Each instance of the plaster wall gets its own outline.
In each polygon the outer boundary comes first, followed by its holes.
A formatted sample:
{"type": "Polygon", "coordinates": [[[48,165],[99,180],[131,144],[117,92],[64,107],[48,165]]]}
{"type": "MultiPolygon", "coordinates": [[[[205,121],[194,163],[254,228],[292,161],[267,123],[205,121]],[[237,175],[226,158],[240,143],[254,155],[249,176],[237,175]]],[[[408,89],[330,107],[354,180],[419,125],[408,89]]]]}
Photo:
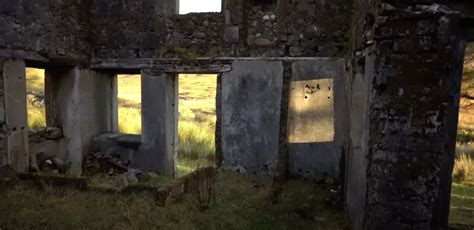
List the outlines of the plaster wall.
{"type": "Polygon", "coordinates": [[[8,164],[19,172],[26,172],[28,169],[29,156],[28,145],[28,132],[26,106],[26,88],[25,63],[22,61],[6,61],[3,65],[3,78],[5,90],[5,97],[6,125],[8,132],[6,139],[8,164]]]}
{"type": "Polygon", "coordinates": [[[143,70],[142,75],[142,143],[139,149],[137,155],[134,159],[134,165],[144,170],[154,171],[166,175],[174,176],[176,174],[177,152],[177,119],[178,81],[176,75],[158,71],[150,70],[143,70]]]}
{"type": "Polygon", "coordinates": [[[232,71],[227,72],[222,74],[221,109],[222,121],[221,119],[222,162],[222,166],[226,169],[249,173],[271,172],[275,169],[279,146],[280,112],[282,90],[283,70],[283,66],[281,61],[234,61],[232,65],[232,71]]]}
{"type": "Polygon", "coordinates": [[[90,143],[92,137],[104,132],[112,131],[115,121],[109,116],[112,112],[114,101],[116,97],[115,76],[75,67],[71,69],[46,69],[46,79],[50,78],[51,84],[51,94],[54,100],[51,104],[50,113],[48,119],[54,126],[62,128],[67,147],[67,161],[72,162],[73,175],[77,176],[81,174],[81,165],[83,157],[89,153],[90,143]]]}
{"type": "Polygon", "coordinates": [[[345,69],[345,63],[342,59],[338,60],[321,59],[312,61],[297,61],[292,64],[292,77],[290,85],[290,93],[288,130],[289,140],[288,146],[289,150],[289,169],[292,174],[319,179],[323,179],[328,176],[335,177],[339,176],[341,161],[346,142],[346,133],[345,133],[347,114],[343,111],[347,111],[346,91],[345,80],[346,76],[345,69]]]}

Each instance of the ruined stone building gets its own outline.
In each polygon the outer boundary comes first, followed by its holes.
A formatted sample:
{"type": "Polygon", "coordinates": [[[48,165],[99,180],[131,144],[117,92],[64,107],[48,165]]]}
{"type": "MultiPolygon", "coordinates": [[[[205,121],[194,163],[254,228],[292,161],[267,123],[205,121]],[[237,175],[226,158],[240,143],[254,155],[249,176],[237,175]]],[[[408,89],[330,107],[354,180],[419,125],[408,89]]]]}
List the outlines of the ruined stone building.
{"type": "Polygon", "coordinates": [[[447,225],[457,122],[464,41],[473,41],[474,1],[464,0],[223,0],[222,12],[179,14],[176,0],[0,0],[0,166],[8,165],[20,172],[26,171],[30,163],[30,157],[26,106],[25,67],[45,68],[47,125],[62,129],[62,137],[43,139],[48,148],[57,150],[65,161],[71,162],[71,174],[80,175],[83,157],[89,152],[91,138],[105,132],[117,132],[117,98],[116,75],[126,73],[142,74],[142,133],[140,147],[129,157],[137,168],[174,176],[176,169],[177,119],[177,74],[182,73],[218,73],[216,146],[219,166],[225,170],[235,170],[244,173],[273,173],[278,166],[293,175],[319,179],[329,176],[340,178],[344,183],[346,214],[354,229],[445,229],[447,225]]]}

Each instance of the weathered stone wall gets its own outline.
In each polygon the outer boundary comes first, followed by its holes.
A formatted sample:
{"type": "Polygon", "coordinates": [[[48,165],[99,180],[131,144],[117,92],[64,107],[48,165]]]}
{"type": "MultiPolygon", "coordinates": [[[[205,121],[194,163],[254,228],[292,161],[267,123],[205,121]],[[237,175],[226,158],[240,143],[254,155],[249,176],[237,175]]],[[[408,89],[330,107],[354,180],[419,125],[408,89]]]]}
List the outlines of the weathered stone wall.
{"type": "Polygon", "coordinates": [[[163,39],[166,31],[164,18],[158,16],[158,12],[167,15],[163,11],[169,8],[159,4],[168,1],[146,0],[147,1],[139,0],[124,1],[116,0],[112,1],[108,0],[94,0],[91,12],[92,21],[91,28],[92,45],[94,49],[93,57],[104,58],[132,58],[151,57],[155,56],[155,52],[165,47],[163,39]]]}
{"type": "Polygon", "coordinates": [[[166,48],[157,51],[157,55],[160,57],[179,57],[191,59],[195,57],[202,56],[218,57],[227,55],[227,48],[224,43],[224,15],[220,13],[190,13],[192,14],[180,15],[173,15],[168,17],[166,21],[166,32],[164,35],[165,44],[166,48]]]}
{"type": "Polygon", "coordinates": [[[351,68],[353,72],[351,100],[350,151],[346,158],[346,203],[351,223],[357,229],[383,229],[387,228],[402,229],[417,228],[426,229],[447,228],[452,167],[454,162],[454,149],[456,134],[459,88],[463,55],[459,40],[458,16],[442,5],[430,5],[437,1],[354,1],[353,9],[351,45],[351,68]]]}
{"type": "Polygon", "coordinates": [[[454,162],[454,152],[463,54],[458,35],[458,16],[442,9],[425,6],[419,6],[412,8],[388,5],[383,5],[383,10],[378,18],[375,33],[375,49],[373,55],[374,80],[371,84],[372,92],[369,113],[370,120],[368,145],[367,198],[367,215],[366,224],[368,228],[418,228],[425,229],[441,227],[445,228],[447,224],[451,170],[454,162]]]}
{"type": "Polygon", "coordinates": [[[5,117],[6,117],[5,98],[4,82],[3,73],[4,60],[0,58],[0,128],[1,126],[0,133],[0,167],[4,166],[8,164],[7,157],[8,157],[7,148],[6,138],[7,138],[6,122],[5,117]]]}
{"type": "Polygon", "coordinates": [[[124,2],[120,1],[95,0],[92,12],[93,18],[92,37],[96,39],[93,45],[95,50],[94,57],[99,58],[123,58],[178,57],[191,59],[199,56],[214,57],[246,57],[250,56],[277,57],[289,56],[300,57],[327,56],[342,56],[346,45],[350,6],[347,0],[327,1],[317,0],[282,1],[278,4],[262,4],[257,1],[225,1],[224,6],[224,11],[220,13],[193,13],[185,15],[177,15],[172,0],[162,2],[154,0],[143,1],[137,0],[124,2]]]}
{"type": "Polygon", "coordinates": [[[27,1],[5,0],[0,1],[0,35],[0,56],[4,56],[9,57],[13,56],[24,59],[46,61],[49,59],[56,59],[79,60],[84,61],[88,58],[89,44],[89,18],[90,1],[70,0],[61,1],[57,0],[52,1],[48,0],[27,1]]]}

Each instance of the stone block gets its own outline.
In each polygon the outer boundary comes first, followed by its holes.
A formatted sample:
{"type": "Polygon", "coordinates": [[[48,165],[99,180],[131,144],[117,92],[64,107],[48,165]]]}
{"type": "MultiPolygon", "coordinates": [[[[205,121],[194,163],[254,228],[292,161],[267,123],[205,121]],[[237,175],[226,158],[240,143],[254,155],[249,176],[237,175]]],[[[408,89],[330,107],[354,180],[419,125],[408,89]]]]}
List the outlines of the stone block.
{"type": "Polygon", "coordinates": [[[238,43],[239,41],[239,27],[237,26],[226,27],[224,34],[224,40],[228,43],[238,43]]]}

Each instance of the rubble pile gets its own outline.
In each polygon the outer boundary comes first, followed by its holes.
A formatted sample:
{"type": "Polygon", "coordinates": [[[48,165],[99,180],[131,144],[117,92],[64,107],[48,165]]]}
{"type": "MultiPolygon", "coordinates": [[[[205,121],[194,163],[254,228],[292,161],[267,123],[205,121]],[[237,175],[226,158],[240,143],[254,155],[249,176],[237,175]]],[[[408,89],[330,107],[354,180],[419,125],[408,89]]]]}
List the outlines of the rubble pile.
{"type": "Polygon", "coordinates": [[[122,162],[120,159],[120,154],[114,152],[110,154],[104,154],[101,152],[97,152],[89,155],[86,158],[83,165],[84,174],[87,176],[91,176],[95,175],[99,173],[104,173],[110,176],[117,174],[121,174],[129,171],[130,161],[122,162]]]}

